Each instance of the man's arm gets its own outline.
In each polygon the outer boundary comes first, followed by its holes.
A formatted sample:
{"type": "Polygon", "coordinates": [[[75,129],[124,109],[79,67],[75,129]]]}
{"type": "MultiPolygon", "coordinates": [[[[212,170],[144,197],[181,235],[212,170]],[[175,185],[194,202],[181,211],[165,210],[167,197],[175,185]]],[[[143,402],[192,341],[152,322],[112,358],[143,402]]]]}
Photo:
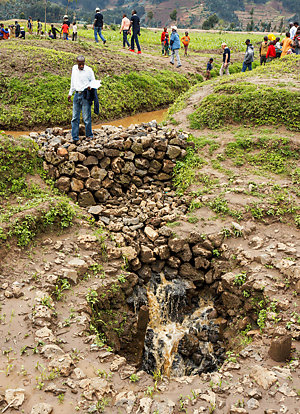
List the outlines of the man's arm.
{"type": "Polygon", "coordinates": [[[224,61],[226,67],[228,64],[228,59],[229,55],[227,52],[225,55],[225,63],[224,61]]]}
{"type": "Polygon", "coordinates": [[[71,97],[74,92],[75,92],[74,81],[74,69],[72,69],[71,81],[71,85],[68,96],[68,101],[71,102],[71,97]]]}

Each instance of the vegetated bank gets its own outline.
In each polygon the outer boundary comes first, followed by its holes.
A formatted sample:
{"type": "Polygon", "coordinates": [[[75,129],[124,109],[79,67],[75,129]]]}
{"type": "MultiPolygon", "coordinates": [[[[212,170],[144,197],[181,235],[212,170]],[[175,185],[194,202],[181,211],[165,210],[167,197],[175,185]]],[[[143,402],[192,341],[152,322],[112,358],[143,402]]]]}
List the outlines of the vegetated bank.
{"type": "Polygon", "coordinates": [[[191,129],[200,129],[204,127],[215,128],[229,124],[276,125],[282,125],[291,130],[300,131],[300,109],[299,76],[300,60],[299,56],[287,56],[286,58],[275,61],[265,67],[260,67],[255,71],[242,74],[237,74],[228,78],[222,78],[212,84],[212,92],[203,98],[197,106],[195,111],[189,115],[190,125],[191,129]]]}
{"type": "Polygon", "coordinates": [[[85,42],[66,44],[59,41],[55,42],[43,40],[32,40],[22,43],[17,41],[1,44],[2,55],[0,90],[1,101],[0,108],[0,128],[13,129],[26,127],[64,125],[70,122],[72,114],[72,105],[68,104],[66,98],[70,85],[71,68],[79,54],[87,56],[87,64],[94,69],[96,77],[102,80],[102,87],[98,92],[100,108],[100,113],[96,120],[110,120],[141,112],[154,110],[169,105],[197,79],[197,75],[164,70],[158,65],[152,64],[150,68],[144,61],[138,62],[130,56],[120,58],[118,52],[111,52],[97,49],[94,45],[90,45],[85,42]]]}

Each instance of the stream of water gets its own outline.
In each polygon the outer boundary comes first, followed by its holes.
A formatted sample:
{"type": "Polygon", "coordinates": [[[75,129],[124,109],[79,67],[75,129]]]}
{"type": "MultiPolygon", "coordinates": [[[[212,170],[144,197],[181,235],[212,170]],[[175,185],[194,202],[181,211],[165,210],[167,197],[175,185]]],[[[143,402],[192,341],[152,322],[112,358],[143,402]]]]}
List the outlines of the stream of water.
{"type": "MultiPolygon", "coordinates": [[[[137,124],[151,122],[149,121],[155,120],[159,123],[163,121],[167,113],[168,108],[155,111],[140,113],[127,117],[115,120],[93,124],[93,129],[99,128],[103,125],[107,125],[120,126],[126,128],[133,124],[137,124]]],[[[18,137],[28,135],[33,130],[21,131],[20,130],[14,131],[6,130],[8,131],[3,131],[8,135],[10,135],[14,137],[18,137]]],[[[35,131],[38,132],[43,132],[41,131],[35,131]]]]}
{"type": "Polygon", "coordinates": [[[219,342],[219,327],[216,321],[208,318],[213,309],[212,303],[199,297],[194,298],[194,304],[189,303],[188,292],[191,288],[190,282],[180,279],[169,281],[165,279],[164,274],[158,276],[152,277],[147,290],[149,313],[149,324],[146,332],[143,367],[148,373],[159,372],[170,377],[199,374],[203,372],[214,371],[221,361],[223,350],[219,342]]]}

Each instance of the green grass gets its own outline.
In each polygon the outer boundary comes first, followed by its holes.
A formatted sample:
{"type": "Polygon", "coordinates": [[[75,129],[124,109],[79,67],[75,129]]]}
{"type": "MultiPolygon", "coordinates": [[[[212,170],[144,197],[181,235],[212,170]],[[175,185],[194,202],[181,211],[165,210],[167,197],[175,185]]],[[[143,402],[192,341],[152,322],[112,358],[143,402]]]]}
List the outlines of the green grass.
{"type": "Polygon", "coordinates": [[[256,86],[254,91],[252,85],[236,84],[238,85],[223,85],[223,94],[218,93],[212,94],[203,99],[195,112],[189,116],[191,129],[200,129],[206,126],[213,129],[224,125],[228,123],[236,123],[260,125],[285,125],[288,129],[300,131],[300,94],[292,91],[263,86],[256,86]],[[291,102],[293,102],[293,110],[291,110],[291,102]]]}
{"type": "MultiPolygon", "coordinates": [[[[63,125],[70,121],[72,114],[72,105],[68,104],[66,98],[70,84],[70,77],[45,72],[34,76],[30,75],[23,77],[2,78],[0,82],[1,97],[0,112],[0,127],[8,129],[37,125],[63,125]]],[[[170,104],[184,91],[189,88],[190,83],[185,76],[175,72],[163,71],[155,71],[151,72],[134,72],[118,76],[108,76],[103,79],[101,88],[98,92],[100,109],[100,114],[94,119],[105,120],[119,118],[129,114],[145,111],[150,111],[170,104]]]]}
{"type": "Polygon", "coordinates": [[[35,238],[38,233],[50,228],[54,228],[65,229],[71,225],[76,214],[76,208],[72,205],[67,197],[62,195],[48,183],[41,181],[46,176],[41,164],[42,162],[38,155],[38,149],[35,143],[31,140],[21,138],[14,140],[1,134],[0,139],[0,193],[2,202],[0,206],[0,242],[7,242],[11,239],[16,239],[18,246],[26,246],[35,238]],[[35,176],[36,183],[33,182],[33,176],[35,176]]]}

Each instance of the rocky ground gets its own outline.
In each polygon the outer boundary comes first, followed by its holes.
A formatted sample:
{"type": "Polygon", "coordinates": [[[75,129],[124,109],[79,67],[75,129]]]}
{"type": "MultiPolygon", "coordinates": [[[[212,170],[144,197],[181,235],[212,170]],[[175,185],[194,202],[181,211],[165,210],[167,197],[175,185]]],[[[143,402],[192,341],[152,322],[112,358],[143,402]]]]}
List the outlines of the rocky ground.
{"type": "MultiPolygon", "coordinates": [[[[233,165],[230,159],[222,160],[228,142],[235,141],[234,132],[212,137],[211,132],[204,132],[207,143],[201,147],[189,140],[187,134],[160,127],[154,122],[125,130],[105,126],[96,133],[95,141],[70,145],[70,132],[51,128],[43,134],[30,134],[40,147],[40,155],[57,186],[82,205],[72,226],[65,231],[40,233],[28,248],[20,248],[14,238],[1,245],[1,320],[0,401],[2,412],[49,413],[96,412],[153,414],[192,413],[299,413],[300,388],[299,371],[299,296],[300,292],[299,235],[290,212],[262,221],[248,214],[245,199],[260,201],[259,192],[270,195],[277,176],[265,171],[265,175],[256,175],[250,167],[233,165]],[[141,370],[142,354],[148,319],[153,327],[153,311],[147,291],[155,274],[158,285],[164,284],[159,272],[164,272],[167,287],[182,280],[185,286],[184,298],[175,295],[179,305],[174,317],[178,322],[199,308],[199,298],[207,300],[211,307],[208,317],[200,326],[192,325],[172,350],[177,356],[178,365],[171,361],[172,368],[185,367],[179,376],[168,377],[164,371],[165,366],[153,365],[154,376],[141,370]],[[181,159],[187,154],[200,154],[207,162],[198,164],[198,180],[189,183],[193,186],[180,197],[181,186],[172,187],[171,179],[173,167],[181,163],[187,173],[190,167],[181,159]],[[235,208],[241,215],[213,209],[212,197],[222,194],[221,188],[225,189],[230,212],[235,208]],[[208,372],[211,360],[219,360],[216,372],[208,372]],[[203,175],[219,180],[204,187],[203,175]],[[221,162],[221,168],[213,168],[214,163],[207,163],[210,157],[221,162]],[[210,326],[218,328],[216,337],[210,336],[210,326]],[[203,344],[209,341],[212,346],[205,352],[203,344]],[[211,149],[211,139],[216,145],[217,155],[211,149]]],[[[284,174],[283,184],[290,190],[290,198],[295,199],[292,177],[284,174]]],[[[271,199],[266,196],[263,201],[267,206],[271,199]]]]}

